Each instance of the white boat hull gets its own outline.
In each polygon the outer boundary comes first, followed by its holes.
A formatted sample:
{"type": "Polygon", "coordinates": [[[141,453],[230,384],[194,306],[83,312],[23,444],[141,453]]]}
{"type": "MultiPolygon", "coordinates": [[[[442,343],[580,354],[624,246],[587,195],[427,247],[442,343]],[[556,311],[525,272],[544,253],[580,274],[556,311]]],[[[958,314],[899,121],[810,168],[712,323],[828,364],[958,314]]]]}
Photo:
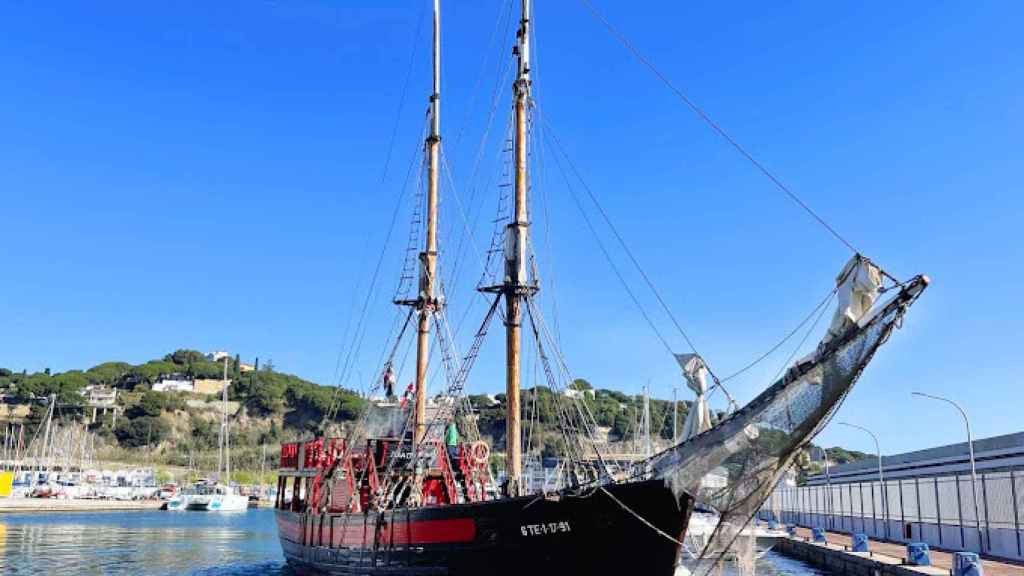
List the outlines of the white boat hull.
{"type": "Polygon", "coordinates": [[[230,494],[226,495],[195,496],[190,499],[187,506],[187,510],[215,512],[244,511],[248,509],[248,498],[237,494],[230,494]]]}

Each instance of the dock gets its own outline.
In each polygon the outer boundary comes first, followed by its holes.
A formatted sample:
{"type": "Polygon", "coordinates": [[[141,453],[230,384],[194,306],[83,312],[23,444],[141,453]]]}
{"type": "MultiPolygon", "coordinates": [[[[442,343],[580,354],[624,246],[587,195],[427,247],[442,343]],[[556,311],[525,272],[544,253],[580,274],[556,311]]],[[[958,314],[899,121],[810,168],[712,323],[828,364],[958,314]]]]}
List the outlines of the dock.
{"type": "MultiPolygon", "coordinates": [[[[805,528],[798,528],[795,536],[781,539],[773,549],[779,553],[812,564],[838,576],[948,576],[952,574],[953,553],[930,549],[931,566],[914,566],[906,563],[906,545],[870,540],[870,552],[851,552],[852,536],[835,532],[826,532],[826,543],[813,542],[811,531],[805,528]]],[[[1024,565],[982,558],[985,576],[1024,576],[1024,565]]]]}
{"type": "Polygon", "coordinates": [[[129,511],[159,510],[165,502],[157,500],[125,500],[91,499],[39,498],[0,498],[0,513],[65,512],[129,511]]]}

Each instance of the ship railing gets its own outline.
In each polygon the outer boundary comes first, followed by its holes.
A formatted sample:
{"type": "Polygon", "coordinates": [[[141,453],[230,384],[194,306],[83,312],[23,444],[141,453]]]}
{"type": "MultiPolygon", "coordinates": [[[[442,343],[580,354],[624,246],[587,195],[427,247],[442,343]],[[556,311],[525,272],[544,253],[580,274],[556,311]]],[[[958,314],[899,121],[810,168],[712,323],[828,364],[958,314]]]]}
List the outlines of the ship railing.
{"type": "Polygon", "coordinates": [[[280,454],[280,468],[285,469],[293,469],[298,467],[299,451],[300,443],[285,443],[281,445],[280,454]]]}

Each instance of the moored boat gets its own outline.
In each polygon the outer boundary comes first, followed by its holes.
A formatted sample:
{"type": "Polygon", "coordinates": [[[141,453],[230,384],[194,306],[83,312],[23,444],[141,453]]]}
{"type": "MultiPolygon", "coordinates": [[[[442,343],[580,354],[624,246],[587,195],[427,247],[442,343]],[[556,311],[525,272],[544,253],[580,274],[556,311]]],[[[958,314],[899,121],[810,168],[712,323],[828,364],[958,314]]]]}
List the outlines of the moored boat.
{"type": "MultiPolygon", "coordinates": [[[[445,574],[454,576],[556,574],[667,576],[676,572],[695,502],[706,504],[716,511],[696,558],[718,560],[729,551],[786,469],[838,407],[874,355],[928,284],[923,276],[899,283],[858,253],[843,267],[832,295],[840,303],[831,327],[815,351],[795,363],[771,386],[742,408],[737,405],[717,423],[693,421],[687,438],[640,461],[623,463],[606,458],[586,399],[564,393],[554,396],[565,456],[557,491],[530,493],[524,483],[520,385],[523,341],[531,343],[549,389],[565,392],[572,376],[536,305],[539,281],[530,247],[527,168],[531,121],[530,1],[522,0],[516,44],[509,171],[514,179],[503,228],[496,226],[494,284],[477,286],[490,305],[466,355],[457,356],[444,312],[446,301],[438,275],[437,213],[440,164],[440,52],[439,1],[434,0],[433,81],[424,151],[426,195],[415,222],[423,222],[423,250],[418,253],[419,279],[415,294],[396,295],[394,303],[411,308],[385,358],[380,380],[387,398],[393,398],[395,356],[406,333],[415,332],[416,366],[409,405],[370,406],[344,437],[330,437],[326,432],[334,407],[326,412],[317,438],[282,445],[275,508],[280,541],[287,561],[300,573],[343,575],[445,574]],[[505,477],[498,487],[491,470],[490,446],[481,440],[462,391],[494,316],[501,317],[505,328],[505,477]],[[437,341],[447,386],[428,418],[426,388],[432,335],[437,341]],[[703,480],[715,470],[722,480],[706,487],[703,480]],[[468,432],[466,441],[458,441],[456,421],[468,432]],[[873,306],[883,291],[891,295],[883,304],[873,306]]],[[[706,378],[725,389],[696,351],[676,356],[686,379],[701,395],[708,390],[706,378]]]]}
{"type": "Polygon", "coordinates": [[[248,509],[248,497],[238,494],[235,489],[219,483],[196,486],[195,492],[189,496],[186,505],[186,510],[197,511],[223,512],[236,511],[244,511],[248,509]]]}
{"type": "Polygon", "coordinates": [[[297,570],[313,573],[382,575],[387,574],[511,575],[575,573],[593,575],[637,573],[654,576],[672,575],[680,555],[677,541],[683,538],[692,502],[689,496],[677,494],[661,479],[629,483],[568,489],[556,493],[454,503],[452,498],[467,485],[444,470],[436,480],[444,481],[430,505],[375,511],[369,481],[353,495],[347,482],[335,483],[333,505],[317,507],[316,502],[326,488],[318,483],[326,471],[342,466],[359,476],[372,477],[379,469],[353,468],[353,462],[374,464],[372,454],[390,441],[371,441],[363,454],[354,457],[334,443],[334,456],[324,450],[321,440],[283,446],[282,484],[276,505],[277,522],[284,555],[297,570]],[[643,522],[630,516],[626,508],[644,517],[643,522]],[[623,553],[629,550],[643,550],[642,555],[623,553]],[[349,459],[343,466],[335,458],[349,459]],[[301,457],[288,459],[289,452],[301,457]]]}

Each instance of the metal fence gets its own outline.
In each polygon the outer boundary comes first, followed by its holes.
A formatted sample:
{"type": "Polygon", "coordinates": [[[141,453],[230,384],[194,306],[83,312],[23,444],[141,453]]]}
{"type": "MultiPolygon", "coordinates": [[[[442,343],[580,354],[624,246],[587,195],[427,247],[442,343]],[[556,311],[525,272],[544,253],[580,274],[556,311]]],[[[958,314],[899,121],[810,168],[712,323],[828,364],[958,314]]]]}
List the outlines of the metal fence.
{"type": "Polygon", "coordinates": [[[850,533],[865,533],[874,538],[902,542],[926,542],[938,548],[975,551],[994,556],[1024,560],[1024,471],[980,473],[977,480],[977,516],[970,475],[963,475],[886,480],[884,487],[878,481],[777,489],[762,509],[761,517],[773,517],[781,522],[850,533]]]}

